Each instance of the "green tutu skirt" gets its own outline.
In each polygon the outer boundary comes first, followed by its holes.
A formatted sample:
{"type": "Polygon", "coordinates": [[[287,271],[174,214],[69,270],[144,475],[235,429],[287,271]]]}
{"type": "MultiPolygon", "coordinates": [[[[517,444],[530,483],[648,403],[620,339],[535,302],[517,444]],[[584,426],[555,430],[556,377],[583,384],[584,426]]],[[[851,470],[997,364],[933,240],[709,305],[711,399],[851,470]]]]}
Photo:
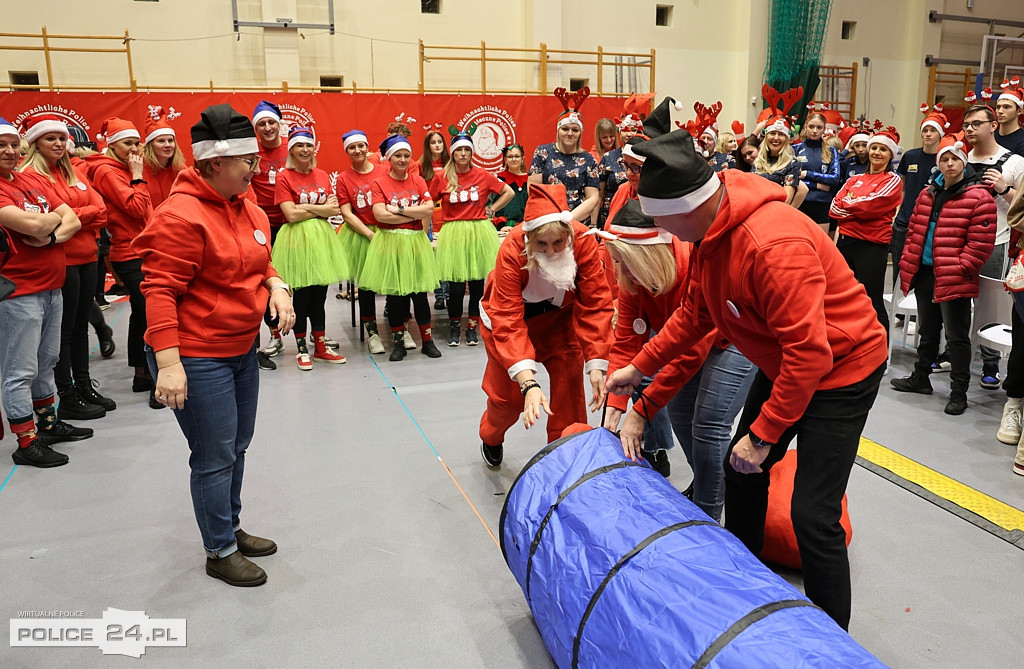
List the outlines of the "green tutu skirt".
{"type": "Polygon", "coordinates": [[[360,287],[384,295],[405,295],[433,291],[440,282],[434,251],[424,231],[418,230],[378,228],[368,247],[366,258],[359,280],[360,287]]]}
{"type": "Polygon", "coordinates": [[[349,224],[341,226],[337,234],[343,250],[344,257],[349,261],[349,274],[343,278],[359,284],[366,258],[367,250],[370,244],[370,239],[354,230],[349,224]]]}
{"type": "Polygon", "coordinates": [[[272,249],[272,263],[281,278],[294,289],[310,286],[324,286],[339,282],[352,275],[341,242],[330,223],[320,217],[283,225],[280,229],[272,249]]]}
{"type": "Polygon", "coordinates": [[[449,221],[444,224],[437,241],[437,258],[441,280],[456,282],[485,279],[494,268],[500,244],[496,230],[489,219],[475,220],[449,221]]]}

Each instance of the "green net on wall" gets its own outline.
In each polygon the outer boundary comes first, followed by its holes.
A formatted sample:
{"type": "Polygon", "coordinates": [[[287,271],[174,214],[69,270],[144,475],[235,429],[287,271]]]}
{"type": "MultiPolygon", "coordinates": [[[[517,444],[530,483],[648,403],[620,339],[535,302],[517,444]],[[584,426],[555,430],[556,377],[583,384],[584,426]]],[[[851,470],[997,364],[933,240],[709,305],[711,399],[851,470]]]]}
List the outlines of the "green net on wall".
{"type": "Polygon", "coordinates": [[[763,81],[781,92],[800,86],[804,87],[804,98],[795,105],[791,112],[798,115],[798,122],[802,125],[807,112],[806,105],[813,97],[819,84],[818,70],[831,8],[832,0],[770,0],[770,14],[768,24],[767,58],[763,81]]]}

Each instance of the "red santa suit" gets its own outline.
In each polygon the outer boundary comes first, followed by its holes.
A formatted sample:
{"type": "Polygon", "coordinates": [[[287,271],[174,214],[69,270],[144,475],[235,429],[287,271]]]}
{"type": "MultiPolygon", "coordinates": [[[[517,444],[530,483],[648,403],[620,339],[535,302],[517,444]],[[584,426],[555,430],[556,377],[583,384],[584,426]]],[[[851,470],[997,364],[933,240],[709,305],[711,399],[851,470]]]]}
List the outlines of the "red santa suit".
{"type": "MultiPolygon", "coordinates": [[[[551,415],[547,421],[548,442],[558,439],[565,427],[575,422],[586,422],[586,406],[581,375],[596,369],[607,370],[612,338],[611,322],[612,304],[601,251],[588,227],[576,221],[571,222],[573,233],[572,248],[577,267],[574,289],[560,291],[535,269],[525,270],[526,227],[531,227],[529,203],[526,220],[511,231],[501,246],[495,268],[488,277],[481,303],[481,334],[489,357],[481,386],[487,396],[487,407],[481,419],[479,435],[485,444],[495,446],[503,443],[505,433],[518,419],[524,408],[524,398],[514,376],[525,370],[537,371],[538,363],[545,366],[550,378],[551,415]]],[[[563,189],[562,205],[565,209],[564,186],[550,185],[541,188],[563,189]]]]}

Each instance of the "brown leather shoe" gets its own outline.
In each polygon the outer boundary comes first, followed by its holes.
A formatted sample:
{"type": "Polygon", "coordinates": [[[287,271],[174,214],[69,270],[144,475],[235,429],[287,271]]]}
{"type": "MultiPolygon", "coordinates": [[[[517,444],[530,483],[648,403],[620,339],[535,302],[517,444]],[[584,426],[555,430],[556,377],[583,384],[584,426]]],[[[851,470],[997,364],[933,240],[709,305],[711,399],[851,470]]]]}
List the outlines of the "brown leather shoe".
{"type": "Polygon", "coordinates": [[[239,550],[223,558],[207,558],[206,567],[206,572],[209,576],[220,579],[233,586],[242,587],[248,587],[262,585],[267,579],[267,575],[264,570],[246,558],[239,550]]]}
{"type": "Polygon", "coordinates": [[[246,557],[258,557],[270,555],[277,551],[277,546],[275,542],[271,540],[250,535],[240,529],[235,532],[239,552],[246,557]]]}

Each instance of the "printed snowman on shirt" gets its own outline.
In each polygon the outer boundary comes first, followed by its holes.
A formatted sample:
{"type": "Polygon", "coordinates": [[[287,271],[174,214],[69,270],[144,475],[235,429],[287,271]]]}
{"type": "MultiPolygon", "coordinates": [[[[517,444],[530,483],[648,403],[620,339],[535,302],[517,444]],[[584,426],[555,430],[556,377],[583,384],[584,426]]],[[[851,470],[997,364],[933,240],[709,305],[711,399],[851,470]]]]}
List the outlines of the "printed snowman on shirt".
{"type": "Polygon", "coordinates": [[[443,221],[468,220],[482,220],[488,218],[486,207],[490,196],[499,194],[503,189],[505,184],[489,171],[472,166],[468,171],[457,175],[458,182],[456,188],[451,188],[446,175],[439,171],[431,183],[430,191],[434,200],[441,203],[443,221]]]}
{"type": "Polygon", "coordinates": [[[291,202],[298,205],[306,204],[315,205],[327,204],[329,196],[333,193],[329,176],[323,169],[314,168],[308,173],[304,174],[292,169],[285,169],[277,174],[275,188],[275,204],[279,205],[284,202],[291,202]]]}

